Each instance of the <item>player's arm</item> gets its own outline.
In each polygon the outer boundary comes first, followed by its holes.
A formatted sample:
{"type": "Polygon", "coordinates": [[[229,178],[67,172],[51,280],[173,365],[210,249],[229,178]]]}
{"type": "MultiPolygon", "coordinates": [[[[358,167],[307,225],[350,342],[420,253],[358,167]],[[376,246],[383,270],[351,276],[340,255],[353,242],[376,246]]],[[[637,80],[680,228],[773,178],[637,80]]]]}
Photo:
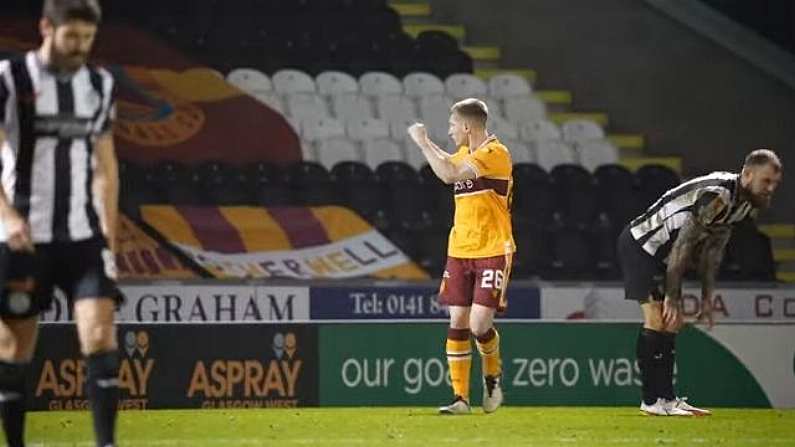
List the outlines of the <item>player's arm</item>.
{"type": "Polygon", "coordinates": [[[446,184],[450,184],[458,181],[477,178],[477,175],[470,165],[466,163],[456,164],[451,161],[451,156],[430,140],[427,130],[423,124],[417,123],[408,128],[408,132],[412,139],[421,149],[432,170],[438,178],[446,184]]]}
{"type": "Polygon", "coordinates": [[[93,179],[93,193],[99,197],[101,205],[100,214],[102,229],[111,250],[115,253],[116,243],[116,234],[118,214],[118,196],[119,188],[118,165],[112,133],[109,131],[102,134],[97,140],[95,144],[96,161],[93,179]]]}
{"type": "MultiPolygon", "coordinates": [[[[5,193],[4,189],[0,186],[0,218],[3,221],[7,235],[7,242],[10,249],[14,251],[33,251],[34,248],[31,236],[30,228],[27,222],[13,206],[10,199],[5,193]]],[[[9,101],[13,101],[11,91],[5,82],[10,82],[7,77],[7,71],[0,69],[0,147],[4,146],[6,139],[6,134],[4,130],[7,124],[6,110],[9,101]]],[[[8,68],[6,64],[3,68],[8,68]]]]}
{"type": "Polygon", "coordinates": [[[704,192],[696,202],[691,215],[680,229],[676,239],[673,244],[669,256],[666,276],[664,320],[668,322],[676,318],[681,304],[681,296],[682,280],[688,265],[688,261],[692,256],[699,239],[709,231],[708,226],[725,210],[728,205],[723,197],[716,193],[710,192],[704,192]]]}
{"type": "Polygon", "coordinates": [[[731,234],[731,229],[728,225],[713,231],[703,246],[700,253],[698,269],[700,278],[702,283],[701,304],[701,311],[696,319],[706,321],[709,328],[713,326],[714,322],[712,316],[712,299],[714,292],[717,273],[723,257],[724,251],[731,234]]]}

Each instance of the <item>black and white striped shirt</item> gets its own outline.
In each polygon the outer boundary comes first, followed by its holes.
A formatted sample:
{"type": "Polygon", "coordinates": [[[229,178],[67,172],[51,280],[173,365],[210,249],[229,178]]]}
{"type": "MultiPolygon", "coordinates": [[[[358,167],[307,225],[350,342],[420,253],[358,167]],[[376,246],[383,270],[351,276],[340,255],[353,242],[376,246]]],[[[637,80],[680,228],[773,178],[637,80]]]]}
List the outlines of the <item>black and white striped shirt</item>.
{"type": "MultiPolygon", "coordinates": [[[[68,76],[53,73],[43,66],[36,52],[32,51],[19,58],[0,61],[0,124],[6,136],[0,151],[2,166],[2,185],[6,196],[30,225],[33,241],[37,243],[79,241],[101,235],[98,213],[100,205],[91,190],[94,162],[93,152],[96,138],[110,130],[113,106],[114,81],[109,72],[101,68],[85,66],[68,76]]],[[[6,228],[0,221],[0,243],[7,240],[6,228]]]]}
{"type": "Polygon", "coordinates": [[[693,215],[700,200],[711,199],[718,195],[728,206],[711,222],[710,226],[724,226],[736,223],[756,212],[750,202],[740,200],[738,192],[739,186],[739,174],[724,172],[715,172],[708,175],[692,179],[668,191],[643,214],[630,223],[631,234],[647,253],[661,261],[666,262],[680,229],[693,215]]]}

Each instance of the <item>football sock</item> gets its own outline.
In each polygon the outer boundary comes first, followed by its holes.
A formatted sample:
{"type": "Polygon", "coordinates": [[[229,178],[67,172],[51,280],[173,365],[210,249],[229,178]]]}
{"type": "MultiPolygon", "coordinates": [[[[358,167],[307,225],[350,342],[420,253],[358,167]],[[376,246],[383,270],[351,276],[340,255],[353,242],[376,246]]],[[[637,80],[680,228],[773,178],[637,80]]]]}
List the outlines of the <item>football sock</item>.
{"type": "Polygon", "coordinates": [[[449,328],[446,344],[446,352],[452,385],[454,394],[463,398],[469,402],[469,389],[471,362],[471,346],[469,338],[471,332],[467,329],[459,329],[449,328]]]}
{"type": "Polygon", "coordinates": [[[496,377],[501,375],[502,371],[500,353],[500,338],[499,334],[494,328],[490,328],[486,333],[480,336],[476,337],[476,345],[481,357],[483,368],[483,375],[496,377]]]}
{"type": "Polygon", "coordinates": [[[25,417],[26,383],[25,378],[26,376],[27,364],[16,363],[0,361],[0,416],[2,416],[2,423],[6,438],[9,447],[20,447],[24,446],[24,427],[25,417]]]}
{"type": "Polygon", "coordinates": [[[119,397],[118,380],[119,361],[117,350],[93,354],[87,357],[87,368],[88,372],[87,383],[87,392],[90,400],[97,446],[102,447],[113,446],[116,416],[119,397]]]}
{"type": "Polygon", "coordinates": [[[661,383],[660,396],[668,400],[672,400],[675,398],[675,394],[673,384],[673,380],[675,360],[675,343],[676,333],[663,332],[663,345],[662,349],[663,357],[663,367],[660,382],[661,383]]]}
{"type": "Polygon", "coordinates": [[[661,383],[664,379],[663,333],[651,329],[643,328],[639,331],[636,347],[636,354],[639,367],[641,373],[642,393],[643,402],[649,405],[654,404],[661,395],[661,383]]]}

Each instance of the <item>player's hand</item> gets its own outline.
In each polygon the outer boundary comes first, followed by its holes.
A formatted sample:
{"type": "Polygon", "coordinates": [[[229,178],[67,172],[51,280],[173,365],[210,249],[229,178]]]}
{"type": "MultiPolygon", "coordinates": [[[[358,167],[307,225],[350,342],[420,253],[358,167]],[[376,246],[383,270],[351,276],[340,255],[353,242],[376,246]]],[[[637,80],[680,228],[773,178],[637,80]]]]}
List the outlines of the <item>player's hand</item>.
{"type": "Polygon", "coordinates": [[[7,234],[7,243],[11,251],[34,252],[34,247],[31,236],[30,228],[28,224],[14,208],[8,207],[2,212],[2,218],[7,234]]]}
{"type": "Polygon", "coordinates": [[[419,145],[424,145],[428,139],[428,134],[427,129],[424,124],[420,123],[415,123],[407,129],[408,133],[414,142],[419,145]]]}
{"type": "Polygon", "coordinates": [[[681,310],[681,303],[670,298],[666,297],[663,303],[663,322],[665,326],[669,326],[679,321],[681,310]]]}
{"type": "Polygon", "coordinates": [[[714,323],[712,301],[709,297],[703,297],[701,303],[701,308],[699,313],[696,318],[697,322],[705,323],[708,330],[712,330],[714,323]]]}

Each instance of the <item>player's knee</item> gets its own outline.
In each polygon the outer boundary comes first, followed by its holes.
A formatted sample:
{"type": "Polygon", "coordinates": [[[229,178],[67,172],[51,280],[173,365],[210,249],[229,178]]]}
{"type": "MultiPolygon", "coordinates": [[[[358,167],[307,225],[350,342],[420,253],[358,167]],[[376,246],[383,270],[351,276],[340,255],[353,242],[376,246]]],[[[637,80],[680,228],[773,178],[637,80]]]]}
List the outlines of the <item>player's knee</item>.
{"type": "Polygon", "coordinates": [[[478,337],[484,335],[491,329],[493,325],[491,321],[485,321],[477,319],[473,319],[470,323],[470,329],[473,336],[478,337]]]}
{"type": "Polygon", "coordinates": [[[647,314],[644,318],[644,327],[657,331],[662,331],[666,329],[666,325],[663,321],[662,315],[654,314],[647,314]]]}
{"type": "Polygon", "coordinates": [[[99,322],[95,322],[87,325],[80,333],[81,339],[80,338],[81,350],[84,355],[90,355],[99,352],[116,350],[115,329],[113,323],[99,322]]]}

